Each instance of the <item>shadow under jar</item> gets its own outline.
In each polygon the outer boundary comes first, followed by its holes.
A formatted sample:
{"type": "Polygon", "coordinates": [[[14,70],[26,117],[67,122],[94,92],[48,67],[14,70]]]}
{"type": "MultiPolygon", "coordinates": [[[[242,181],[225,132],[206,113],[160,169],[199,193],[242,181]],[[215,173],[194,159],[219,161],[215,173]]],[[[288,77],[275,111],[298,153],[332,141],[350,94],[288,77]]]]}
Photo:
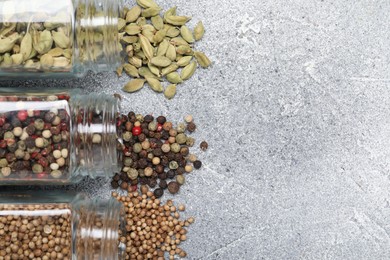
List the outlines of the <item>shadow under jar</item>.
{"type": "Polygon", "coordinates": [[[104,94],[93,94],[85,95],[76,90],[65,91],[27,92],[14,92],[10,90],[5,93],[3,88],[0,97],[0,185],[61,184],[70,184],[80,181],[84,176],[97,177],[110,177],[118,170],[121,154],[117,148],[119,132],[117,121],[119,110],[119,101],[116,97],[104,94]]]}
{"type": "Polygon", "coordinates": [[[121,49],[118,39],[118,21],[122,7],[122,0],[0,0],[0,79],[11,79],[23,77],[28,78],[80,77],[90,70],[94,72],[113,71],[120,62],[120,53],[121,49]]]}
{"type": "Polygon", "coordinates": [[[105,200],[91,199],[84,194],[48,191],[44,192],[40,191],[6,192],[0,191],[0,259],[52,259],[75,260],[79,259],[90,260],[111,260],[122,259],[123,251],[123,245],[118,240],[120,234],[124,227],[123,218],[123,207],[114,199],[105,200]]]}

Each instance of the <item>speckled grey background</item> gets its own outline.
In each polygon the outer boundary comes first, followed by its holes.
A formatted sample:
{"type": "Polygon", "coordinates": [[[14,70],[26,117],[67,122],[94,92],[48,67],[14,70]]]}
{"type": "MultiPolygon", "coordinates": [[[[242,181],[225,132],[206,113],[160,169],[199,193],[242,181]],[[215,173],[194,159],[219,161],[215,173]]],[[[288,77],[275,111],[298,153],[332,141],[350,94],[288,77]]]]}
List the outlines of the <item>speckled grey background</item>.
{"type": "MultiPolygon", "coordinates": [[[[194,16],[191,25],[202,19],[207,29],[204,40],[195,45],[197,49],[205,51],[214,62],[210,70],[199,70],[193,79],[178,87],[178,96],[171,102],[147,89],[132,95],[124,95],[123,111],[133,110],[139,113],[165,114],[174,122],[181,120],[185,114],[193,114],[199,128],[194,136],[198,141],[207,140],[211,147],[205,154],[194,148],[205,164],[202,169],[188,176],[188,182],[174,200],[187,203],[187,215],[194,215],[198,221],[191,227],[185,247],[189,254],[188,259],[390,259],[390,111],[389,22],[390,2],[386,0],[333,0],[197,1],[158,1],[165,9],[176,4],[180,13],[194,16]]],[[[97,75],[89,74],[86,78],[72,81],[20,82],[1,83],[1,86],[67,86],[84,88],[90,91],[119,92],[126,79],[118,79],[113,72],[97,75]]],[[[75,187],[101,197],[109,197],[109,185],[102,180],[87,181],[75,187]]]]}

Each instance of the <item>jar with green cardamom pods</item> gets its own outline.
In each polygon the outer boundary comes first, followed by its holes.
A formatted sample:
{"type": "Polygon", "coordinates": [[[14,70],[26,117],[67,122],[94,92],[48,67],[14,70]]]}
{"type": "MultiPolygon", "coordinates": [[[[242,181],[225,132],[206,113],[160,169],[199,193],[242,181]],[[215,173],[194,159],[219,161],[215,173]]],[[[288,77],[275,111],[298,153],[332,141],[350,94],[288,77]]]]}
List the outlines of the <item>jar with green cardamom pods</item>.
{"type": "Polygon", "coordinates": [[[80,77],[90,71],[96,72],[113,71],[120,63],[120,56],[121,48],[118,38],[118,21],[122,11],[122,0],[34,0],[0,0],[0,79],[31,78],[80,77]]]}

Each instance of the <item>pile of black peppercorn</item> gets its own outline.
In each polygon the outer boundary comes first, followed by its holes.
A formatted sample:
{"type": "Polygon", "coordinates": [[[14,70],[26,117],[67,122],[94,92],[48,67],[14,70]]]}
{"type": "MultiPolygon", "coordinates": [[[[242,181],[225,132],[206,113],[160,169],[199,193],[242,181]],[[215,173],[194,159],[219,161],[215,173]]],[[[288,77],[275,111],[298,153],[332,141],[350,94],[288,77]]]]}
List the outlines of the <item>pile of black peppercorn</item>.
{"type": "Polygon", "coordinates": [[[120,188],[129,192],[137,191],[139,185],[142,191],[153,189],[154,196],[158,198],[163,195],[166,188],[172,194],[178,193],[185,180],[184,175],[193,171],[194,168],[199,169],[202,165],[201,161],[197,160],[196,156],[190,153],[189,149],[194,145],[195,139],[186,134],[196,131],[196,126],[191,116],[186,116],[185,122],[177,124],[174,128],[172,123],[166,120],[165,116],[160,116],[156,118],[151,115],[143,116],[130,111],[127,115],[121,115],[118,122],[121,134],[121,144],[117,146],[122,152],[122,167],[121,172],[116,174],[113,178],[111,184],[113,188],[120,188]]]}

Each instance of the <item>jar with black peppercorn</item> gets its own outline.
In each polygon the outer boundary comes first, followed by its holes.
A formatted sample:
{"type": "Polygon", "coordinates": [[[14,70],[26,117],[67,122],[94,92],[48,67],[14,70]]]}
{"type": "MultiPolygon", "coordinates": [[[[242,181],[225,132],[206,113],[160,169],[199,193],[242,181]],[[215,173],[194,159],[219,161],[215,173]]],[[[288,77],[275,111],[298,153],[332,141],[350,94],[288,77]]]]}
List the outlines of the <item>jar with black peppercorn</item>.
{"type": "Polygon", "coordinates": [[[90,70],[94,72],[113,71],[121,63],[121,48],[118,35],[118,21],[121,16],[123,0],[102,0],[98,1],[88,0],[7,0],[0,2],[0,79],[27,78],[80,77],[90,70]]]}
{"type": "Polygon", "coordinates": [[[118,134],[117,121],[120,101],[117,97],[103,94],[93,94],[85,95],[76,90],[64,91],[49,90],[44,92],[32,91],[22,92],[15,89],[2,89],[0,93],[0,185],[61,184],[68,184],[77,182],[85,176],[96,177],[111,177],[119,168],[118,162],[121,156],[117,149],[118,134]]]}
{"type": "Polygon", "coordinates": [[[114,199],[105,200],[91,199],[86,194],[80,194],[49,191],[18,191],[8,192],[0,191],[0,259],[66,259],[70,260],[83,259],[108,259],[113,260],[122,259],[124,245],[118,240],[124,229],[124,212],[121,203],[114,199]]]}

